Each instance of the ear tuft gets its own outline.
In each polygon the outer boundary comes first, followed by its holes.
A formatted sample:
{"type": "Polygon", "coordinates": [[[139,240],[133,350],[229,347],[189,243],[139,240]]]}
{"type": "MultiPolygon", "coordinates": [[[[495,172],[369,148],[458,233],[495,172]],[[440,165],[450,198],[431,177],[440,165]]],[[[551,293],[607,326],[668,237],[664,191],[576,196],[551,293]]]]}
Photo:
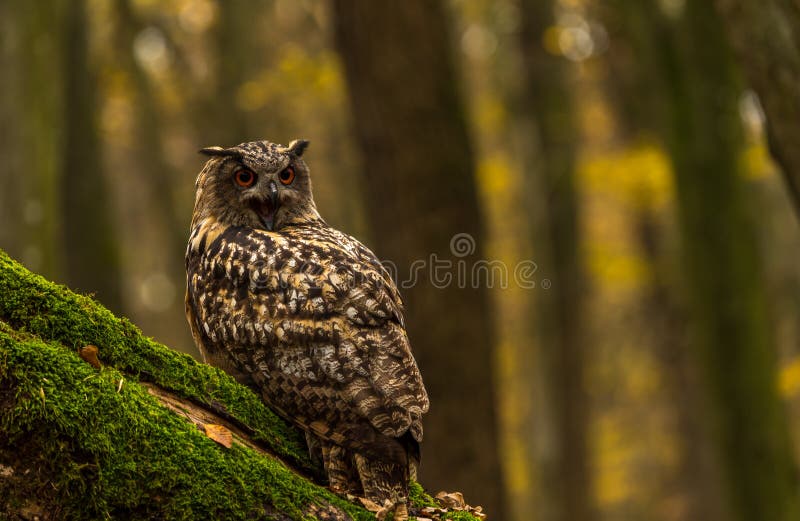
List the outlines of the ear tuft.
{"type": "Polygon", "coordinates": [[[212,156],[240,156],[240,152],[236,150],[232,149],[226,149],[219,146],[210,146],[212,147],[201,148],[198,152],[205,155],[212,156]]]}
{"type": "Polygon", "coordinates": [[[297,157],[301,157],[305,151],[309,144],[309,140],[300,139],[296,139],[289,144],[287,148],[287,152],[297,157]]]}

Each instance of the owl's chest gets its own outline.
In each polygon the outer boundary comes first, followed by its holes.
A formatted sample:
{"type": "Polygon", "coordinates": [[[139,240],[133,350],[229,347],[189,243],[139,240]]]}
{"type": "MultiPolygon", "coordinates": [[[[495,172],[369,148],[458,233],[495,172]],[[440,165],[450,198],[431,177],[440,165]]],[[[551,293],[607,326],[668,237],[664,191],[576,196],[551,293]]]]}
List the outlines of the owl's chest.
{"type": "Polygon", "coordinates": [[[199,246],[187,252],[187,282],[188,296],[195,308],[199,328],[212,344],[227,346],[254,345],[277,347],[283,344],[306,346],[322,342],[334,341],[338,333],[337,304],[348,289],[342,285],[342,270],[352,269],[345,263],[337,262],[320,243],[302,242],[297,238],[263,237],[233,227],[219,234],[211,243],[199,239],[193,242],[199,246]]]}

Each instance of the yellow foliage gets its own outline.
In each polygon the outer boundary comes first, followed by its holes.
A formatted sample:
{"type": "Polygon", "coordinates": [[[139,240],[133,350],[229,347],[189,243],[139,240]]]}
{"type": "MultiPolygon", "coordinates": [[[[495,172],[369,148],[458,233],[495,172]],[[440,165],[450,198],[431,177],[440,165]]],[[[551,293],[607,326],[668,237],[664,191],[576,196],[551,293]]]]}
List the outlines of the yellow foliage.
{"type": "Polygon", "coordinates": [[[593,441],[596,446],[594,453],[598,455],[600,467],[596,484],[596,498],[600,506],[605,507],[624,501],[632,496],[634,488],[630,473],[635,459],[635,450],[634,445],[624,438],[619,425],[613,418],[608,417],[599,420],[593,441]]]}
{"type": "Polygon", "coordinates": [[[766,146],[762,143],[751,144],[744,149],[740,158],[745,176],[752,179],[762,179],[768,177],[773,174],[776,170],[775,164],[770,156],[766,146]]]}
{"type": "Polygon", "coordinates": [[[313,55],[300,47],[292,44],[286,44],[278,50],[277,65],[263,70],[255,77],[240,86],[235,97],[239,108],[246,111],[256,111],[279,101],[283,104],[301,108],[307,98],[313,98],[323,105],[338,104],[343,97],[344,89],[342,75],[336,55],[331,51],[325,51],[313,55]]]}
{"type": "Polygon", "coordinates": [[[780,369],[779,376],[779,388],[781,393],[784,397],[791,398],[796,396],[800,391],[800,357],[796,357],[780,369]]]}
{"type": "Polygon", "coordinates": [[[511,177],[511,166],[507,158],[501,154],[494,154],[494,155],[482,158],[477,167],[477,176],[481,193],[487,198],[501,195],[508,190],[511,177]]]}
{"type": "Polygon", "coordinates": [[[620,290],[622,287],[629,288],[638,286],[644,282],[649,275],[649,268],[646,262],[640,257],[635,255],[617,251],[612,251],[603,245],[598,244],[588,249],[587,261],[589,269],[592,275],[604,283],[610,285],[617,285],[620,290]]]}
{"type": "Polygon", "coordinates": [[[672,173],[668,157],[660,147],[648,144],[644,144],[617,152],[598,154],[581,158],[577,167],[578,177],[588,191],[613,194],[625,203],[635,207],[645,206],[658,208],[662,207],[672,200],[674,192],[672,173]]]}
{"type": "Polygon", "coordinates": [[[641,254],[632,227],[634,223],[631,214],[662,211],[674,197],[671,172],[668,158],[660,148],[648,144],[644,144],[619,151],[596,153],[584,156],[577,164],[577,177],[582,197],[583,220],[585,229],[584,249],[586,264],[592,277],[610,291],[622,289],[635,289],[645,283],[649,275],[650,267],[641,254]]]}

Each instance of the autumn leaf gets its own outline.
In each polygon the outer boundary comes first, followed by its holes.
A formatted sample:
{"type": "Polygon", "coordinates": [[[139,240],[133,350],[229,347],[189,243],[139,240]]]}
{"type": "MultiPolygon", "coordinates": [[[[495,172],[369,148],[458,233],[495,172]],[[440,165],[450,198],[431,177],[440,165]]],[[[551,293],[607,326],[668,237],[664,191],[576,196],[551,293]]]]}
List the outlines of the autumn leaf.
{"type": "Polygon", "coordinates": [[[436,494],[435,498],[440,504],[446,508],[451,509],[464,509],[466,504],[462,492],[456,492],[448,493],[443,491],[436,494]]]}
{"type": "Polygon", "coordinates": [[[212,424],[204,424],[202,427],[206,435],[215,442],[227,448],[231,448],[233,437],[231,431],[222,425],[212,424]]]}
{"type": "Polygon", "coordinates": [[[84,347],[79,349],[79,356],[85,361],[97,369],[101,369],[102,365],[98,358],[98,353],[99,351],[97,347],[93,345],[88,345],[84,347]]]}

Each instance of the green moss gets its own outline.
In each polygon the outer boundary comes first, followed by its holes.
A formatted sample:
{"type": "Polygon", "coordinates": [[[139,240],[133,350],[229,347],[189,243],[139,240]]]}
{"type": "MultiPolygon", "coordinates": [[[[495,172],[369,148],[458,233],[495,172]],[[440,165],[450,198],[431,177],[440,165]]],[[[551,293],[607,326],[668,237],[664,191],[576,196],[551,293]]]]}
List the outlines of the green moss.
{"type": "Polygon", "coordinates": [[[409,488],[409,500],[412,505],[419,507],[434,507],[438,508],[439,506],[431,496],[427,494],[420,484],[415,481],[411,481],[409,488]]]}
{"type": "Polygon", "coordinates": [[[455,521],[480,521],[476,517],[467,512],[461,511],[452,511],[454,512],[449,512],[445,514],[444,519],[455,521]]]}
{"type": "Polygon", "coordinates": [[[30,272],[0,250],[0,318],[17,330],[30,332],[44,339],[54,341],[72,350],[90,344],[98,345],[100,361],[125,373],[127,377],[140,378],[198,402],[222,407],[231,417],[254,431],[253,438],[262,441],[276,454],[303,471],[313,473],[315,469],[308,455],[303,437],[299,432],[269,410],[255,393],[236,382],[222,371],[197,362],[188,355],[176,352],[142,335],[141,331],[127,320],[118,318],[93,299],[80,295],[30,272]]]}
{"type": "Polygon", "coordinates": [[[63,346],[12,332],[7,325],[0,328],[0,404],[4,405],[0,425],[0,462],[8,463],[29,447],[36,447],[35,455],[26,454],[23,464],[45,476],[64,518],[83,519],[157,516],[164,519],[222,518],[239,519],[279,512],[295,519],[307,518],[311,504],[331,504],[358,520],[371,520],[375,517],[363,509],[341,499],[290,470],[281,462],[237,445],[228,450],[211,441],[193,425],[163,407],[138,383],[126,380],[119,387],[124,375],[111,367],[97,371],[63,346]]]}

